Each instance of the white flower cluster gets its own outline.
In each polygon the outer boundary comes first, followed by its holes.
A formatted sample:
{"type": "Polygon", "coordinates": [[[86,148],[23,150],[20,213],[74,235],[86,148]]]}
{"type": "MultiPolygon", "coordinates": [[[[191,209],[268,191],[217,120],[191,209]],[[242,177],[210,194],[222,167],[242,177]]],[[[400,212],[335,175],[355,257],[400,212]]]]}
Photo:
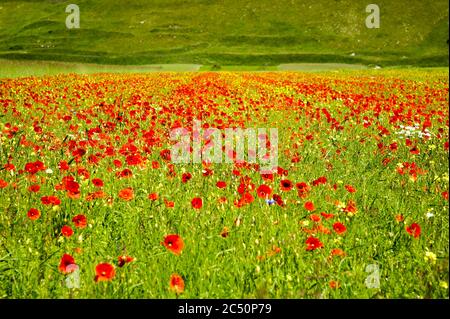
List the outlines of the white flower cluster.
{"type": "Polygon", "coordinates": [[[410,138],[408,137],[413,137],[417,136],[419,138],[428,138],[432,137],[430,132],[426,127],[424,131],[419,130],[421,129],[420,128],[419,124],[415,124],[414,126],[406,126],[400,125],[400,131],[396,132],[396,134],[398,134],[400,138],[404,136],[410,138]]]}

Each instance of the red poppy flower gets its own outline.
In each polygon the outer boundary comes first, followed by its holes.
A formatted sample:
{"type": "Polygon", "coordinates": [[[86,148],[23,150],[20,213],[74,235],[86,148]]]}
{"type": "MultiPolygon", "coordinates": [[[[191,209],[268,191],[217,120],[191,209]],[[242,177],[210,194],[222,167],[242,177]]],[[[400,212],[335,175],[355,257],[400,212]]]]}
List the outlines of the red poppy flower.
{"type": "Polygon", "coordinates": [[[325,212],[321,212],[322,217],[323,217],[327,220],[333,218],[334,216],[334,214],[329,213],[331,214],[329,214],[325,212]]]}
{"type": "Polygon", "coordinates": [[[115,159],[114,161],[113,159],[113,163],[116,168],[118,168],[122,167],[122,162],[119,160],[115,159]]]}
{"type": "Polygon", "coordinates": [[[321,233],[327,234],[331,234],[331,230],[330,229],[326,227],[321,224],[320,224],[316,226],[315,229],[316,230],[321,233]]]}
{"type": "Polygon", "coordinates": [[[122,199],[126,201],[129,201],[133,199],[134,198],[134,194],[133,189],[129,187],[130,188],[126,188],[119,191],[118,196],[122,199]]]}
{"type": "Polygon", "coordinates": [[[334,230],[337,234],[341,234],[346,232],[346,226],[339,222],[335,222],[333,225],[333,228],[334,230]]]}
{"type": "MultiPolygon", "coordinates": [[[[40,185],[36,184],[32,184],[34,185],[30,185],[28,188],[29,191],[32,192],[36,193],[39,192],[40,188],[40,185]]],[[[1,180],[0,183],[1,184],[1,180]]],[[[0,186],[1,189],[1,185],[0,186]]]]}
{"type": "Polygon", "coordinates": [[[4,168],[9,171],[14,171],[15,169],[15,165],[10,163],[8,163],[4,165],[4,168]]]}
{"type": "Polygon", "coordinates": [[[75,264],[75,260],[74,259],[71,255],[67,254],[64,254],[61,259],[59,266],[59,271],[65,274],[72,272],[75,270],[73,267],[69,267],[70,265],[74,265],[75,264]]]}
{"type": "Polygon", "coordinates": [[[261,176],[263,180],[268,181],[273,181],[274,179],[274,175],[271,173],[262,173],[261,176]]]}
{"type": "Polygon", "coordinates": [[[79,176],[83,176],[85,180],[86,179],[90,179],[88,178],[92,175],[90,174],[89,174],[88,170],[82,167],[80,167],[77,171],[77,172],[79,176]]]}
{"type": "Polygon", "coordinates": [[[153,201],[157,200],[159,197],[158,193],[152,193],[148,195],[148,198],[153,201]]]}
{"type": "Polygon", "coordinates": [[[286,206],[285,205],[285,204],[281,196],[277,194],[273,194],[272,198],[274,199],[277,204],[278,205],[282,207],[286,206]]]}
{"type": "Polygon", "coordinates": [[[93,155],[89,155],[88,158],[88,163],[93,165],[97,165],[98,164],[100,160],[97,156],[92,154],[93,155]]]}
{"type": "Polygon", "coordinates": [[[172,208],[174,207],[174,203],[173,201],[169,201],[165,199],[164,200],[165,206],[168,208],[172,208]]]}
{"type": "Polygon", "coordinates": [[[280,187],[282,191],[290,191],[293,187],[293,183],[291,181],[287,180],[281,180],[280,183],[280,187]]]}
{"type": "Polygon", "coordinates": [[[94,186],[98,187],[102,187],[104,186],[104,182],[100,179],[99,178],[96,178],[92,179],[92,182],[94,186]]]}
{"type": "Polygon", "coordinates": [[[449,200],[449,195],[448,191],[443,191],[445,192],[442,192],[441,196],[442,194],[442,196],[445,200],[449,200]]]}
{"type": "Polygon", "coordinates": [[[168,163],[167,165],[168,173],[167,171],[167,176],[169,176],[171,178],[175,176],[176,176],[175,167],[176,166],[170,163],[168,163]]]}
{"type": "Polygon", "coordinates": [[[351,193],[352,193],[356,192],[356,190],[353,186],[349,185],[345,185],[346,190],[351,193]]]}
{"type": "Polygon", "coordinates": [[[160,167],[159,162],[155,161],[152,161],[152,168],[154,169],[158,169],[160,167]]]}
{"type": "Polygon", "coordinates": [[[31,220],[37,220],[40,216],[41,215],[39,210],[38,210],[34,208],[30,208],[30,209],[27,214],[27,217],[31,220]]]}
{"type": "MultiPolygon", "coordinates": [[[[89,193],[86,197],[86,201],[92,201],[92,200],[106,197],[106,194],[101,190],[91,193],[89,193]]],[[[112,203],[112,199],[108,199],[108,202],[111,203],[112,203]]]]}
{"type": "Polygon", "coordinates": [[[253,202],[254,200],[254,198],[252,194],[248,192],[247,192],[242,195],[242,199],[245,204],[249,204],[253,202]]]}
{"type": "Polygon", "coordinates": [[[76,149],[72,152],[72,156],[77,157],[81,157],[85,155],[86,154],[86,150],[82,148],[78,148],[76,149]]]}
{"type": "Polygon", "coordinates": [[[70,226],[64,225],[61,230],[62,235],[65,237],[71,237],[73,234],[74,233],[72,228],[70,226]]]}
{"type": "Polygon", "coordinates": [[[203,168],[202,173],[202,175],[206,177],[208,176],[212,176],[214,172],[212,169],[207,168],[203,168]]]}
{"type": "Polygon", "coordinates": [[[356,203],[354,201],[350,200],[347,202],[347,206],[344,208],[344,212],[351,213],[356,213],[357,211],[356,203]]]}
{"type": "Polygon", "coordinates": [[[310,214],[310,219],[314,222],[320,222],[321,220],[320,216],[319,216],[316,214],[312,214],[311,216],[310,214]]]}
{"type": "Polygon", "coordinates": [[[163,160],[167,161],[171,161],[171,154],[170,150],[166,149],[160,152],[160,156],[163,160]]]}
{"type": "Polygon", "coordinates": [[[127,168],[121,171],[116,173],[116,176],[120,178],[128,178],[133,176],[133,172],[129,169],[127,168]]]}
{"type": "Polygon", "coordinates": [[[41,197],[41,200],[42,204],[46,205],[50,205],[51,203],[48,196],[45,196],[41,197]]]}
{"type": "Polygon", "coordinates": [[[327,178],[323,176],[321,177],[320,177],[312,182],[312,185],[315,186],[326,184],[327,180],[327,178]]]}
{"type": "Polygon", "coordinates": [[[183,183],[187,183],[192,177],[192,174],[188,172],[187,173],[183,173],[182,177],[182,181],[183,183]]]}
{"type": "Polygon", "coordinates": [[[118,265],[119,267],[123,267],[126,263],[129,263],[135,260],[135,258],[132,258],[134,257],[123,255],[125,256],[119,256],[118,259],[118,265]]]}
{"type": "Polygon", "coordinates": [[[323,245],[318,238],[316,238],[311,236],[307,238],[306,243],[307,245],[306,250],[309,251],[325,247],[323,245]]]}
{"type": "Polygon", "coordinates": [[[177,294],[180,294],[184,292],[185,285],[184,282],[183,278],[180,275],[176,274],[172,274],[170,278],[170,284],[169,282],[170,290],[171,290],[177,294]]]}
{"type": "Polygon", "coordinates": [[[344,251],[338,248],[335,248],[331,250],[331,256],[340,256],[342,257],[346,255],[344,251]]]}
{"type": "Polygon", "coordinates": [[[161,243],[170,251],[176,255],[180,255],[184,247],[184,243],[182,239],[179,235],[173,234],[164,237],[164,242],[161,243]]]}
{"type": "Polygon", "coordinates": [[[114,266],[108,263],[100,263],[95,267],[96,274],[95,279],[94,277],[95,282],[104,281],[109,281],[113,279],[115,275],[115,271],[114,266]]]}
{"type": "Polygon", "coordinates": [[[139,155],[129,155],[126,157],[126,161],[129,166],[135,166],[141,164],[143,161],[142,157],[139,155]]]}
{"type": "Polygon", "coordinates": [[[79,214],[81,215],[75,215],[77,216],[73,217],[72,222],[74,223],[75,227],[80,228],[85,228],[87,225],[87,219],[85,215],[79,214]]]}
{"type": "Polygon", "coordinates": [[[313,203],[309,201],[305,203],[304,206],[306,210],[310,211],[314,211],[315,209],[315,207],[313,203]]]}
{"type": "Polygon", "coordinates": [[[335,289],[340,288],[340,283],[336,281],[333,280],[329,282],[329,286],[331,289],[335,289]]]}
{"type": "Polygon", "coordinates": [[[237,190],[239,194],[243,194],[246,190],[247,187],[246,186],[244,183],[240,183],[237,189],[237,190]]]}
{"type": "Polygon", "coordinates": [[[70,180],[65,182],[65,190],[69,192],[76,193],[78,193],[80,188],[80,186],[76,181],[70,180]]]}
{"type": "Polygon", "coordinates": [[[301,198],[306,198],[308,194],[309,190],[310,192],[310,188],[306,183],[302,182],[299,182],[301,183],[297,183],[296,186],[298,192],[298,196],[301,198]]]}
{"type": "Polygon", "coordinates": [[[415,146],[416,147],[411,148],[410,151],[411,154],[416,155],[420,154],[420,152],[419,148],[415,146]]]}
{"type": "Polygon", "coordinates": [[[391,151],[396,151],[398,148],[398,143],[394,142],[390,144],[389,147],[391,151]]]}
{"type": "Polygon", "coordinates": [[[202,208],[203,204],[203,203],[201,198],[193,198],[191,202],[191,204],[194,209],[198,209],[202,208]]]}
{"type": "Polygon", "coordinates": [[[405,145],[409,147],[412,146],[413,142],[408,138],[406,138],[405,141],[405,145]]]}
{"type": "Polygon", "coordinates": [[[38,161],[34,162],[30,162],[25,165],[25,171],[31,174],[36,174],[37,172],[45,170],[45,167],[43,163],[44,162],[38,161]]]}
{"type": "Polygon", "coordinates": [[[0,179],[0,189],[6,188],[8,185],[8,183],[2,179],[0,179]]]}
{"type": "Polygon", "coordinates": [[[305,192],[309,191],[310,187],[304,182],[299,182],[301,183],[297,183],[296,186],[297,190],[301,192],[305,192]]]}
{"type": "Polygon", "coordinates": [[[226,182],[222,181],[218,181],[216,184],[217,187],[221,189],[226,187],[226,182]]]}
{"type": "Polygon", "coordinates": [[[42,199],[41,200],[42,204],[47,205],[54,205],[54,206],[62,204],[59,198],[55,196],[44,196],[40,198],[42,199]]]}
{"type": "Polygon", "coordinates": [[[272,194],[272,190],[270,186],[263,184],[264,185],[260,185],[257,190],[257,196],[260,198],[266,199],[272,194]]]}
{"type": "Polygon", "coordinates": [[[245,192],[242,196],[241,198],[237,199],[234,201],[234,205],[239,208],[247,204],[249,204],[253,202],[254,200],[254,198],[252,194],[248,192],[245,192]]]}
{"type": "Polygon", "coordinates": [[[69,166],[67,162],[65,161],[60,161],[58,166],[61,171],[64,171],[69,170],[69,166]]]}
{"type": "Polygon", "coordinates": [[[74,199],[79,199],[80,197],[80,193],[79,191],[75,192],[68,191],[67,193],[66,193],[69,198],[74,199]]]}
{"type": "Polygon", "coordinates": [[[419,224],[415,223],[414,223],[407,227],[406,228],[407,233],[415,238],[418,238],[420,236],[421,232],[421,228],[419,224]]]}

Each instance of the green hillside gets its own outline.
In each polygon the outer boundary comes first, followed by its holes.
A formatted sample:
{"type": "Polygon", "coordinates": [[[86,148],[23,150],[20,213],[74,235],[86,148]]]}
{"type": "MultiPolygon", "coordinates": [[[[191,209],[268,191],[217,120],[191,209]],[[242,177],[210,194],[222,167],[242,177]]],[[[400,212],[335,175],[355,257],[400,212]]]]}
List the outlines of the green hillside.
{"type": "Polygon", "coordinates": [[[15,59],[49,60],[111,64],[156,64],[185,63],[211,65],[273,65],[303,62],[313,63],[322,62],[376,64],[384,66],[393,65],[437,66],[448,65],[448,2],[444,0],[430,1],[398,0],[317,0],[313,1],[279,0],[102,0],[95,1],[77,0],[72,1],[50,0],[46,1],[28,0],[18,1],[0,0],[0,59],[15,59]],[[366,6],[374,2],[380,7],[381,24],[379,29],[368,29],[365,24],[366,6]],[[67,29],[65,23],[67,15],[64,8],[71,3],[75,3],[80,7],[81,25],[79,29],[67,29]]]}

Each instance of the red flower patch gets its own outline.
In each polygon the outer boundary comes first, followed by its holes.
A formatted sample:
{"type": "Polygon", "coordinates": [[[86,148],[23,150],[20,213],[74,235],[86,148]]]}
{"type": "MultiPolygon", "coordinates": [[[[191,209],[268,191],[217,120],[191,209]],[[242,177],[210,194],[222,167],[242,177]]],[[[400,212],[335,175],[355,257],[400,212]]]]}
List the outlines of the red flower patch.
{"type": "Polygon", "coordinates": [[[169,286],[170,290],[176,293],[176,294],[180,294],[184,292],[185,286],[184,280],[183,279],[180,275],[176,274],[172,274],[170,278],[170,281],[169,286]]]}
{"type": "Polygon", "coordinates": [[[164,237],[164,241],[162,243],[167,249],[176,255],[180,255],[184,247],[184,243],[182,239],[179,235],[175,234],[171,234],[164,237]]]}
{"type": "Polygon", "coordinates": [[[191,202],[192,207],[195,209],[201,209],[203,205],[203,202],[201,198],[193,198],[191,202]]]}
{"type": "Polygon", "coordinates": [[[61,230],[61,232],[63,236],[68,238],[72,236],[74,232],[73,233],[73,229],[70,226],[64,225],[61,230]]]}
{"type": "Polygon", "coordinates": [[[307,238],[306,243],[307,247],[306,248],[307,251],[317,250],[315,249],[323,248],[324,246],[322,242],[317,238],[311,236],[307,238]]]}
{"type": "Polygon", "coordinates": [[[104,281],[108,281],[112,280],[115,276],[115,271],[114,266],[108,263],[101,263],[96,266],[95,270],[96,274],[94,279],[96,283],[97,282],[104,281]]]}
{"type": "Polygon", "coordinates": [[[72,272],[75,270],[72,266],[71,268],[70,266],[75,264],[75,260],[72,256],[68,254],[64,254],[61,259],[59,266],[59,271],[65,274],[72,272]]]}
{"type": "Polygon", "coordinates": [[[34,208],[30,208],[30,209],[27,214],[27,217],[31,220],[37,220],[41,215],[40,211],[39,210],[34,208]]]}
{"type": "Polygon", "coordinates": [[[306,210],[310,211],[314,211],[315,209],[315,207],[313,203],[309,201],[305,203],[304,206],[306,210]]]}
{"type": "Polygon", "coordinates": [[[421,233],[421,229],[420,225],[416,223],[412,223],[411,225],[406,227],[406,229],[407,233],[415,238],[417,238],[419,237],[421,233]]]}
{"type": "Polygon", "coordinates": [[[346,230],[345,224],[344,226],[343,224],[339,222],[335,222],[333,225],[333,227],[334,231],[338,234],[342,234],[346,232],[347,228],[346,230]]]}
{"type": "Polygon", "coordinates": [[[80,228],[85,228],[87,225],[87,219],[85,215],[80,214],[73,217],[72,222],[74,223],[75,227],[80,228]]]}

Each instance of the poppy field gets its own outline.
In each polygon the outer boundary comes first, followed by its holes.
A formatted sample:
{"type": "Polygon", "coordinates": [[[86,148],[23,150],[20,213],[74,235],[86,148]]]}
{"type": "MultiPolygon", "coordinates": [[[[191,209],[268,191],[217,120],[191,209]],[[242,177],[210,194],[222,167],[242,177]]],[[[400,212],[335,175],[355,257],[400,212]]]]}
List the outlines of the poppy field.
{"type": "MultiPolygon", "coordinates": [[[[448,298],[449,250],[448,188],[449,150],[448,70],[394,69],[315,73],[275,72],[223,72],[68,75],[1,79],[0,86],[0,298],[448,298]],[[197,119],[204,128],[276,128],[278,132],[278,161],[272,172],[261,172],[258,163],[236,160],[231,153],[223,153],[235,162],[173,163],[171,156],[171,129],[182,127],[190,130],[197,119]]],[[[214,142],[206,140],[203,147],[214,142]]]]}

